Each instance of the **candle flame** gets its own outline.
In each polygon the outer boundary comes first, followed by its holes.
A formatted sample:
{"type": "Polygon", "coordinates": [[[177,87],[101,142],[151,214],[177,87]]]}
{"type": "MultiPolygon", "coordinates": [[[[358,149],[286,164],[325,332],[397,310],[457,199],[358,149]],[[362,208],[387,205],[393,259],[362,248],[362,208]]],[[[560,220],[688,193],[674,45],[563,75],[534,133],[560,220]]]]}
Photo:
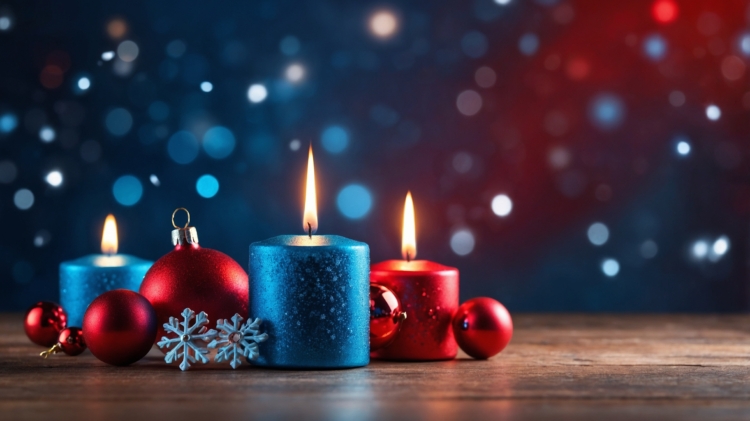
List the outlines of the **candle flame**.
{"type": "Polygon", "coordinates": [[[414,207],[411,193],[409,191],[406,196],[404,210],[404,214],[402,236],[402,255],[405,260],[410,261],[415,259],[417,250],[416,246],[415,217],[414,207]]]}
{"type": "Polygon", "coordinates": [[[305,199],[305,204],[303,218],[303,229],[310,235],[316,232],[318,227],[317,209],[315,179],[312,145],[309,149],[305,199]]]}
{"type": "Polygon", "coordinates": [[[101,245],[101,250],[103,254],[111,255],[117,253],[118,249],[118,238],[117,227],[115,217],[110,213],[106,218],[104,225],[102,238],[101,245]]]}

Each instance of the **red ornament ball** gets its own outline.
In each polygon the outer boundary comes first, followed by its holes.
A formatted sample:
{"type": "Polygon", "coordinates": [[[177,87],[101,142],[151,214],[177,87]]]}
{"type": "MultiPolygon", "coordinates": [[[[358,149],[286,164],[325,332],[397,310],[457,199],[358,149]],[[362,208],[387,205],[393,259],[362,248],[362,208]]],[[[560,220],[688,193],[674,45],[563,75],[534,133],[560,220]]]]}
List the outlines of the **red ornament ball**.
{"type": "Polygon", "coordinates": [[[513,333],[513,326],[510,314],[502,304],[492,298],[481,297],[471,299],[462,304],[454,315],[452,322],[455,339],[462,350],[475,359],[487,359],[501,352],[511,340],[513,333]]]}
{"type": "Polygon", "coordinates": [[[83,332],[81,329],[75,327],[71,327],[62,330],[58,337],[58,345],[64,353],[70,356],[75,356],[84,352],[86,348],[86,344],[84,339],[83,332]]]}
{"type": "Polygon", "coordinates": [[[387,287],[375,284],[370,284],[370,350],[373,351],[384,347],[391,343],[395,338],[400,328],[402,320],[406,319],[406,313],[402,313],[400,303],[394,292],[387,287]]]}
{"type": "Polygon", "coordinates": [[[135,292],[123,289],[118,289],[106,292],[95,299],[89,306],[84,316],[83,329],[85,333],[86,343],[94,356],[100,360],[111,365],[122,366],[131,364],[141,359],[148,353],[152,346],[156,335],[157,328],[156,315],[153,308],[147,299],[135,292]]]}
{"type": "Polygon", "coordinates": [[[158,333],[155,338],[157,340],[166,334],[162,326],[169,321],[169,317],[178,317],[186,307],[198,312],[205,311],[212,320],[231,319],[235,313],[247,319],[249,300],[249,287],[248,276],[242,267],[234,260],[225,254],[209,248],[202,248],[197,244],[178,244],[174,250],[157,260],[145,276],[140,288],[140,293],[151,302],[156,312],[158,324],[158,333]]]}
{"type": "Polygon", "coordinates": [[[57,343],[59,333],[66,328],[67,322],[67,315],[61,306],[55,303],[42,301],[37,303],[27,310],[25,316],[24,327],[27,337],[34,343],[41,346],[50,347],[57,343]]]}

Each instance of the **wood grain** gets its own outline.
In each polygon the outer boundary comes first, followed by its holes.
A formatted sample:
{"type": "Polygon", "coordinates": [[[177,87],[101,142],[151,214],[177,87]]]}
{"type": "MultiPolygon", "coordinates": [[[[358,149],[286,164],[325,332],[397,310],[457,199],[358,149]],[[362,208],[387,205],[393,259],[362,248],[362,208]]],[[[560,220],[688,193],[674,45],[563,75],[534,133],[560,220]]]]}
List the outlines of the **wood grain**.
{"type": "Polygon", "coordinates": [[[369,367],[354,370],[302,372],[265,370],[245,365],[233,372],[225,365],[211,364],[185,373],[164,364],[159,351],[153,350],[143,361],[126,368],[111,367],[97,361],[89,352],[77,357],[58,355],[45,360],[37,356],[41,349],[29,343],[22,331],[21,315],[1,315],[0,320],[0,419],[108,420],[185,419],[358,419],[373,420],[396,419],[439,420],[447,419],[594,420],[658,419],[663,420],[750,420],[750,315],[698,316],[676,315],[514,315],[516,334],[504,353],[488,361],[474,361],[463,355],[455,361],[431,363],[398,363],[374,361],[369,367]]]}

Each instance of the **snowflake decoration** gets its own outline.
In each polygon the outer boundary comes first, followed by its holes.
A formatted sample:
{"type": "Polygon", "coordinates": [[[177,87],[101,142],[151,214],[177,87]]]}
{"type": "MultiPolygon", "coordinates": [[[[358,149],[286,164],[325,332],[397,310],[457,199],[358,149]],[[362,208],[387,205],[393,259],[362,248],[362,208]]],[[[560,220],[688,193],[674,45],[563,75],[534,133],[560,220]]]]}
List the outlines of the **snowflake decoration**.
{"type": "Polygon", "coordinates": [[[227,319],[219,319],[217,323],[217,327],[220,331],[218,338],[213,340],[207,347],[212,348],[220,347],[215,359],[215,362],[230,361],[230,364],[234,370],[241,364],[240,356],[244,356],[249,360],[254,360],[259,356],[258,343],[265,341],[269,336],[265,333],[260,334],[260,328],[261,320],[257,318],[253,321],[249,320],[243,325],[241,323],[243,319],[239,314],[235,314],[231,319],[234,324],[229,324],[227,319]]]}
{"type": "Polygon", "coordinates": [[[217,331],[213,329],[208,330],[205,325],[209,322],[205,312],[201,312],[196,316],[193,310],[186,308],[181,314],[184,321],[180,322],[174,317],[170,317],[169,322],[164,324],[163,326],[167,333],[173,333],[178,336],[174,338],[168,338],[165,336],[156,344],[161,348],[175,345],[175,347],[165,354],[165,361],[169,364],[181,358],[180,369],[184,371],[190,368],[190,363],[195,363],[199,361],[204,364],[210,361],[205,355],[209,352],[206,348],[200,346],[197,341],[200,340],[207,342],[216,337],[217,331]],[[188,325],[195,316],[195,322],[192,326],[188,325]]]}

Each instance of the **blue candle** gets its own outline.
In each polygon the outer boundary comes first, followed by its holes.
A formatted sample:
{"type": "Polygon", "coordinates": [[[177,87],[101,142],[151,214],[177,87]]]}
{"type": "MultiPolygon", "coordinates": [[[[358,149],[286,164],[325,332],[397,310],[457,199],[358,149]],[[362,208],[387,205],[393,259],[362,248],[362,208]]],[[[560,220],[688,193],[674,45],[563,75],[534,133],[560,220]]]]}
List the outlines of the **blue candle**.
{"type": "Polygon", "coordinates": [[[299,236],[280,236],[251,244],[249,268],[250,282],[250,315],[263,319],[263,326],[269,336],[268,340],[260,345],[260,356],[253,364],[269,367],[303,369],[324,369],[360,367],[369,364],[369,246],[364,243],[333,235],[312,235],[317,227],[313,162],[311,149],[309,154],[305,211],[303,222],[307,235],[299,236]]]}
{"type": "Polygon", "coordinates": [[[62,306],[68,314],[68,326],[81,327],[84,314],[89,304],[102,293],[115,289],[123,288],[137,292],[146,273],[153,263],[133,256],[122,254],[117,254],[117,235],[114,217],[110,215],[106,219],[102,242],[102,250],[105,254],[84,256],[75,260],[60,263],[60,298],[62,306]]]}
{"type": "Polygon", "coordinates": [[[250,247],[250,307],[252,316],[261,318],[269,339],[261,345],[260,356],[254,363],[263,366],[285,368],[343,368],[363,366],[369,364],[369,248],[367,244],[337,236],[296,236],[286,235],[254,243],[250,247]]]}

